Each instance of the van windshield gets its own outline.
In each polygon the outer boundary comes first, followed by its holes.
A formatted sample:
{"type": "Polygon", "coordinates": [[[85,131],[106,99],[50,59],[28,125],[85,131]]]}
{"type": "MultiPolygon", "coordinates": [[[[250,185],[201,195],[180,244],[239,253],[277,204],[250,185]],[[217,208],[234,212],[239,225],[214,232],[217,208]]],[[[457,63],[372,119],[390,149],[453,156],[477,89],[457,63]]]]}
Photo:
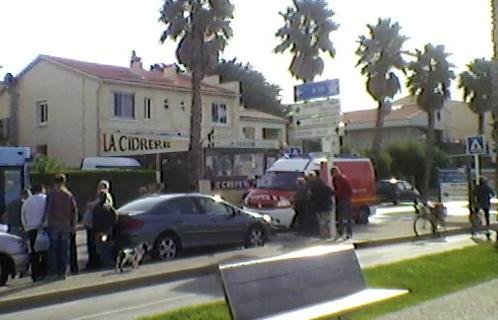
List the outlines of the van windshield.
{"type": "Polygon", "coordinates": [[[263,175],[260,180],[258,184],[258,188],[267,189],[274,189],[290,191],[296,191],[297,187],[296,183],[297,177],[305,175],[301,172],[281,172],[271,171],[273,172],[268,172],[263,175]]]}

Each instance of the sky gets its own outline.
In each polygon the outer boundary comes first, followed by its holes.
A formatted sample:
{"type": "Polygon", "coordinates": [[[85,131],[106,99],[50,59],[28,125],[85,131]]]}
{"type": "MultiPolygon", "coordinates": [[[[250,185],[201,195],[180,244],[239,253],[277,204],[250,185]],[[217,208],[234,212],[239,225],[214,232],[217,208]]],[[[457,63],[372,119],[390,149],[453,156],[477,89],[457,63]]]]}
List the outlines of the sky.
{"type": "MultiPolygon", "coordinates": [[[[39,53],[86,61],[128,67],[131,51],[135,50],[146,66],[158,62],[169,63],[175,62],[176,42],[159,43],[159,37],[164,27],[158,21],[162,0],[18,0],[14,1],[2,0],[0,4],[0,21],[2,25],[0,37],[0,75],[3,80],[4,72],[19,74],[39,53]]],[[[449,59],[456,67],[455,72],[460,73],[471,60],[482,57],[490,58],[492,54],[491,31],[491,12],[489,0],[329,0],[329,8],[335,12],[333,20],[341,26],[330,37],[337,51],[335,59],[324,56],[325,70],[315,81],[336,78],[340,79],[342,111],[349,111],[372,108],[377,105],[365,90],[365,79],[355,65],[358,58],[355,54],[358,44],[358,36],[368,34],[367,24],[376,24],[379,17],[396,21],[402,26],[401,33],[410,38],[405,44],[404,50],[422,49],[426,43],[445,45],[447,52],[452,53],[449,59]]],[[[274,33],[283,25],[283,18],[277,14],[292,4],[292,0],[230,0],[235,7],[234,18],[231,23],[234,35],[221,57],[228,59],[237,58],[240,62],[250,63],[254,69],[264,74],[268,81],[282,87],[282,99],[284,103],[292,103],[293,86],[301,83],[290,76],[288,69],[291,59],[290,54],[276,54],[272,51],[279,42],[274,33]]],[[[456,88],[456,81],[451,98],[461,100],[461,94],[456,88]]],[[[402,97],[407,91],[403,91],[396,97],[402,97]]]]}

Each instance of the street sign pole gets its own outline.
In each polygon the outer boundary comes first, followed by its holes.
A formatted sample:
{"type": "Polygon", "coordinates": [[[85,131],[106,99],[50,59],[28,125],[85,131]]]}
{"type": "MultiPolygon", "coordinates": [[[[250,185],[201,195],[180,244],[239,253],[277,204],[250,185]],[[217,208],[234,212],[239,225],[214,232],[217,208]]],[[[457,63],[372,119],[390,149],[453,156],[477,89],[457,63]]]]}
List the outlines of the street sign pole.
{"type": "Polygon", "coordinates": [[[474,154],[474,159],[475,171],[475,175],[476,183],[479,183],[480,173],[480,159],[479,154],[474,154]]]}

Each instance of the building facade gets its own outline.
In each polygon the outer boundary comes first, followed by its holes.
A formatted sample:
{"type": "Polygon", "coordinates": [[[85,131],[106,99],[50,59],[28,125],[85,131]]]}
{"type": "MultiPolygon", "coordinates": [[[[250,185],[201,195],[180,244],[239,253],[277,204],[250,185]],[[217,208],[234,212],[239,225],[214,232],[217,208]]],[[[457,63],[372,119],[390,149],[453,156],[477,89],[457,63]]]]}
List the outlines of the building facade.
{"type": "MultiPolygon", "coordinates": [[[[412,140],[419,140],[425,142],[426,138],[428,121],[426,113],[417,106],[413,97],[406,97],[393,103],[392,110],[384,119],[382,148],[384,148],[394,143],[412,140]]],[[[477,135],[478,131],[478,124],[477,115],[472,112],[464,102],[456,101],[447,101],[442,109],[435,113],[436,143],[451,145],[451,144],[460,145],[459,150],[464,149],[465,140],[467,136],[477,135]]],[[[343,122],[345,125],[344,144],[354,151],[360,151],[371,148],[373,140],[377,110],[374,109],[349,112],[343,113],[343,122]]],[[[486,121],[486,135],[490,138],[490,128],[489,121],[486,121]]]]}
{"type": "MultiPolygon", "coordinates": [[[[70,167],[79,167],[84,157],[99,156],[133,156],[152,163],[156,154],[183,152],[188,150],[190,131],[191,79],[189,75],[179,71],[176,65],[154,65],[148,70],[143,69],[140,57],[133,56],[128,67],[105,65],[50,56],[40,55],[17,76],[18,118],[13,120],[8,110],[9,98],[6,90],[0,90],[0,116],[18,124],[18,144],[31,147],[34,154],[44,154],[60,160],[70,167]]],[[[240,144],[222,146],[227,141],[249,140],[242,134],[241,125],[240,87],[238,82],[221,83],[216,75],[204,79],[201,87],[202,97],[202,137],[206,148],[216,149],[225,148],[241,148],[240,144]]],[[[285,125],[279,127],[279,134],[273,133],[274,143],[261,145],[263,150],[278,149],[281,137],[285,137],[285,125]]],[[[263,137],[255,134],[251,142],[258,144],[263,137]]],[[[269,119],[268,128],[270,132],[275,127],[271,122],[273,116],[267,115],[269,119]]]]}

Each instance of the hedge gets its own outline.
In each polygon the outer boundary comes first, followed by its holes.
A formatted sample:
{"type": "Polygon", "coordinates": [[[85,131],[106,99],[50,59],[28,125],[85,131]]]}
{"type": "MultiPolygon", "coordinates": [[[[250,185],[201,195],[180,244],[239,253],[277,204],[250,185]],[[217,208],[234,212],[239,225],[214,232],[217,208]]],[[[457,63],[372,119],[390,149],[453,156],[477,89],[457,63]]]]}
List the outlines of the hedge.
{"type": "MultiPolygon", "coordinates": [[[[115,199],[115,204],[116,208],[137,197],[138,193],[138,188],[142,186],[148,186],[155,183],[155,172],[147,170],[97,170],[93,171],[87,170],[82,171],[78,170],[68,170],[59,172],[67,175],[67,186],[72,191],[76,198],[81,214],[82,214],[87,202],[94,200],[96,196],[96,188],[99,181],[106,180],[110,182],[111,186],[111,192],[115,199]]],[[[48,189],[52,186],[54,173],[31,173],[31,184],[39,183],[44,185],[48,189]]]]}

